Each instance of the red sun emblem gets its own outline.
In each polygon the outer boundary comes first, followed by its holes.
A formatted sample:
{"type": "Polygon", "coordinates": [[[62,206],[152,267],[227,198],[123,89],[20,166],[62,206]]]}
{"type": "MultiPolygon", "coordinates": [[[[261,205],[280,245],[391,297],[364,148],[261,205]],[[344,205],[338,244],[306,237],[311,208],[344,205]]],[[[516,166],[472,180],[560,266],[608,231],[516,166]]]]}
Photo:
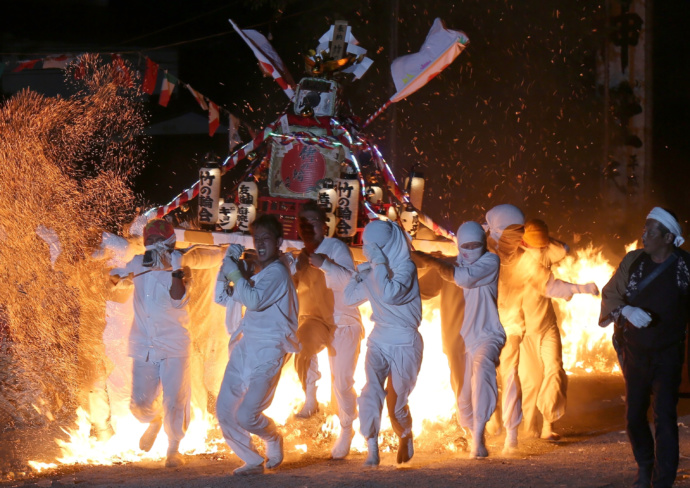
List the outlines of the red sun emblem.
{"type": "Polygon", "coordinates": [[[318,181],[324,178],[326,169],[326,162],[324,157],[316,146],[296,144],[284,156],[281,167],[281,177],[286,188],[295,193],[306,193],[315,189],[318,181]]]}

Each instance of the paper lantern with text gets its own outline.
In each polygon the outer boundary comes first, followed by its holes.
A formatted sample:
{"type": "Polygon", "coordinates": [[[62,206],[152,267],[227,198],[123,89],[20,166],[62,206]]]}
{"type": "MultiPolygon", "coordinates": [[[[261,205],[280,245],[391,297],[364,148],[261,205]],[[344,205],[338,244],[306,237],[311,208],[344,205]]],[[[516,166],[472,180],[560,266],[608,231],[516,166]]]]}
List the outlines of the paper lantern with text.
{"type": "Polygon", "coordinates": [[[411,171],[404,181],[404,187],[409,194],[410,202],[417,209],[421,210],[424,193],[425,180],[422,173],[411,171]]]}
{"type": "Polygon", "coordinates": [[[249,232],[251,223],[256,219],[257,210],[255,206],[250,204],[240,204],[238,210],[237,225],[239,230],[243,232],[249,232]]]}
{"type": "Polygon", "coordinates": [[[360,188],[360,184],[356,174],[343,173],[337,181],[338,207],[337,209],[339,220],[336,226],[336,235],[339,237],[351,237],[355,235],[357,231],[357,220],[360,188]]]}
{"type": "Polygon", "coordinates": [[[419,221],[418,214],[412,206],[407,206],[405,210],[401,214],[401,221],[404,229],[411,237],[415,237],[419,226],[419,221]]]}
{"type": "Polygon", "coordinates": [[[238,207],[235,203],[229,202],[220,204],[218,212],[219,213],[218,222],[219,226],[224,230],[232,230],[237,223],[238,217],[238,207]]]}
{"type": "Polygon", "coordinates": [[[337,193],[335,189],[335,184],[333,180],[329,178],[327,178],[323,181],[321,189],[318,192],[317,204],[321,208],[327,213],[333,213],[336,207],[337,203],[337,193]]]}
{"type": "Polygon", "coordinates": [[[199,177],[198,214],[199,224],[205,224],[212,225],[216,223],[218,219],[218,209],[220,197],[221,183],[221,172],[219,163],[213,159],[209,159],[205,163],[204,167],[200,168],[199,177]]]}

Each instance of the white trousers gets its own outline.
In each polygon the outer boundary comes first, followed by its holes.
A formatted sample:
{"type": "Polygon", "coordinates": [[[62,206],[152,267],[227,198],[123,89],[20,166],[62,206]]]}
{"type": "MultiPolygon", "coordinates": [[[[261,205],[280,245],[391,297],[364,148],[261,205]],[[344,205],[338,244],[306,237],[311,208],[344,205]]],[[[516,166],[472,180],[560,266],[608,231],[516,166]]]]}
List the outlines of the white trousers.
{"type": "Polygon", "coordinates": [[[360,433],[368,439],[379,435],[384,398],[387,402],[389,415],[393,429],[399,437],[406,437],[410,435],[412,430],[412,419],[408,405],[408,397],[414,388],[421,366],[423,351],[423,341],[421,335],[417,334],[411,345],[393,345],[368,341],[365,362],[366,383],[359,398],[360,426],[360,433]]]}
{"type": "Polygon", "coordinates": [[[520,357],[520,345],[522,341],[522,336],[514,334],[507,334],[506,342],[500,354],[500,370],[502,389],[502,418],[504,426],[507,430],[516,429],[522,421],[522,389],[518,372],[520,357]]]}
{"type": "Polygon", "coordinates": [[[271,404],[279,381],[281,370],[288,357],[277,344],[248,345],[242,337],[232,350],[217,400],[217,416],[224,438],[233,451],[247,464],[256,466],[265,460],[254,447],[250,434],[255,434],[267,442],[277,439],[278,432],[274,421],[262,413],[271,404]]]}
{"type": "Polygon", "coordinates": [[[354,375],[360,351],[361,339],[361,327],[357,326],[337,327],[332,335],[325,332],[326,327],[322,324],[315,321],[309,321],[300,325],[298,332],[302,348],[295,358],[296,368],[305,389],[307,384],[314,383],[321,377],[318,367],[317,354],[328,346],[329,361],[333,390],[338,407],[338,416],[342,428],[349,428],[357,417],[357,396],[354,387],[354,375]]]}
{"type": "Polygon", "coordinates": [[[560,332],[556,323],[542,334],[525,334],[521,347],[521,358],[519,372],[522,388],[522,407],[525,424],[525,430],[533,432],[540,432],[538,410],[543,416],[544,420],[553,423],[559,419],[565,414],[567,399],[567,376],[563,368],[562,355],[562,346],[560,332]]]}
{"type": "Polygon", "coordinates": [[[465,351],[465,364],[464,377],[460,393],[457,398],[458,411],[461,426],[470,429],[474,432],[478,432],[488,422],[496,407],[498,393],[496,373],[496,368],[503,343],[502,339],[487,340],[472,351],[465,351]]]}
{"type": "Polygon", "coordinates": [[[134,359],[132,380],[133,382],[130,408],[134,416],[141,422],[149,423],[162,414],[164,430],[170,442],[179,442],[184,436],[190,421],[191,397],[190,364],[189,357],[172,357],[158,361],[146,361],[139,359],[134,359]],[[160,400],[162,389],[162,405],[160,400]]]}

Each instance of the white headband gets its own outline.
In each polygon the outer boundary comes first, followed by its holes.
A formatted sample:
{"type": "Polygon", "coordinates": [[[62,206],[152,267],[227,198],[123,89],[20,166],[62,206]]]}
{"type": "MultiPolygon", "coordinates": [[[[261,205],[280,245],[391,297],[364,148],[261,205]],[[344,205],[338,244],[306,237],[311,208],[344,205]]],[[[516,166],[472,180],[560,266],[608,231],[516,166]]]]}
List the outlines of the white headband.
{"type": "Polygon", "coordinates": [[[681,235],[682,231],[678,222],[669,212],[659,207],[654,207],[647,216],[647,219],[652,219],[658,221],[668,229],[671,233],[675,235],[674,245],[679,248],[685,241],[681,235]]]}

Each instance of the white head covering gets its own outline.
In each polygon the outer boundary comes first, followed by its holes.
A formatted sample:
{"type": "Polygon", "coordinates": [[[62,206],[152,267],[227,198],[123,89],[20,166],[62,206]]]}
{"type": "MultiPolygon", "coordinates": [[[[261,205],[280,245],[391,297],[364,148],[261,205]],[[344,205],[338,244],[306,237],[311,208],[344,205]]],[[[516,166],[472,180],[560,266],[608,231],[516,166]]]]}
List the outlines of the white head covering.
{"type": "Polygon", "coordinates": [[[411,257],[407,238],[404,232],[398,224],[390,221],[375,220],[366,225],[363,234],[363,240],[364,244],[376,243],[380,247],[388,259],[389,265],[392,269],[398,263],[411,257]]]}
{"type": "Polygon", "coordinates": [[[460,265],[464,266],[472,264],[480,258],[486,251],[486,234],[482,226],[476,222],[469,221],[462,224],[458,229],[457,233],[458,255],[457,260],[460,265]],[[471,242],[481,242],[483,246],[476,249],[463,249],[461,245],[471,242]]]}
{"type": "Polygon", "coordinates": [[[679,248],[685,241],[681,235],[682,233],[679,223],[669,212],[660,207],[654,207],[647,216],[647,220],[652,219],[658,221],[668,229],[675,236],[674,245],[679,248]]]}
{"type": "Polygon", "coordinates": [[[486,235],[484,230],[481,225],[473,221],[464,222],[458,229],[457,234],[457,239],[458,247],[469,242],[477,242],[486,243],[486,235]]]}
{"type": "Polygon", "coordinates": [[[486,217],[488,230],[495,241],[499,240],[504,230],[511,225],[524,225],[525,221],[524,213],[517,207],[510,204],[502,204],[496,206],[487,212],[486,217]]]}

